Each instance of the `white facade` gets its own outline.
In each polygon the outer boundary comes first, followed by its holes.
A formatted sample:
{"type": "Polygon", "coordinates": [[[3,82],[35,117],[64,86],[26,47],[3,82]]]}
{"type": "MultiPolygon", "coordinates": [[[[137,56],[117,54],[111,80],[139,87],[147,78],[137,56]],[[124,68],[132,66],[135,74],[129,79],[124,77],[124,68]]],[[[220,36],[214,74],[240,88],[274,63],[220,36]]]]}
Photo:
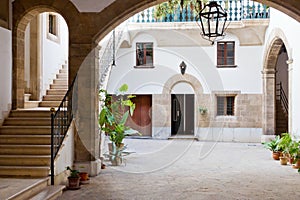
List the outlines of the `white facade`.
{"type": "Polygon", "coordinates": [[[12,40],[11,31],[0,27],[0,59],[1,63],[0,84],[0,96],[1,94],[0,101],[0,123],[2,123],[4,119],[8,114],[11,108],[12,85],[12,40]]]}

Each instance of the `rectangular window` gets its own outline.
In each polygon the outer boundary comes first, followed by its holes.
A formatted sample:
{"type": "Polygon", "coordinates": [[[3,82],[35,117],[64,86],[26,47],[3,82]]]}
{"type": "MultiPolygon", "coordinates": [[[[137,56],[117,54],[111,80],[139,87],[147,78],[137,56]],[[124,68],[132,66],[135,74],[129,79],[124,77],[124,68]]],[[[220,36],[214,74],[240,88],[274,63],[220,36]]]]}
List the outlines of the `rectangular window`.
{"type": "Polygon", "coordinates": [[[49,29],[49,33],[54,34],[52,35],[57,35],[57,20],[55,15],[51,14],[49,14],[48,22],[49,24],[48,23],[49,29]]]}
{"type": "Polygon", "coordinates": [[[217,67],[236,67],[235,62],[235,42],[233,41],[231,42],[218,42],[217,45],[217,67]]]}
{"type": "Polygon", "coordinates": [[[136,43],[136,66],[138,67],[142,67],[144,66],[149,67],[153,67],[153,43],[136,43]]]}
{"type": "Polygon", "coordinates": [[[220,116],[233,116],[234,114],[234,108],[235,100],[235,96],[217,96],[217,115],[220,116]]]}

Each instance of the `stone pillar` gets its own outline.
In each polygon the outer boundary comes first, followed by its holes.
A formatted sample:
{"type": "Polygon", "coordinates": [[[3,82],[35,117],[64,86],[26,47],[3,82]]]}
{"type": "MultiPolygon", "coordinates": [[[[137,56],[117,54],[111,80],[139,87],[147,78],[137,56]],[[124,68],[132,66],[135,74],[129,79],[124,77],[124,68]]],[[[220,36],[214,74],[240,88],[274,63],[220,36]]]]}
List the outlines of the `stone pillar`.
{"type": "Polygon", "coordinates": [[[263,77],[263,111],[262,115],[263,121],[262,119],[263,135],[262,140],[269,138],[267,137],[266,136],[274,137],[275,133],[275,114],[276,110],[275,105],[276,98],[275,93],[276,93],[275,82],[275,69],[264,69],[264,71],[262,71],[263,77]]]}
{"type": "Polygon", "coordinates": [[[285,62],[288,64],[288,104],[289,102],[288,107],[288,129],[289,133],[293,134],[292,123],[292,117],[293,119],[292,113],[293,107],[292,109],[293,101],[292,103],[293,87],[293,59],[289,59],[285,62]]]}
{"type": "Polygon", "coordinates": [[[39,63],[40,57],[39,51],[40,53],[40,49],[38,44],[40,43],[40,34],[39,19],[39,15],[38,15],[30,21],[30,88],[31,100],[40,100],[40,67],[39,63]]]}
{"type": "MultiPolygon", "coordinates": [[[[76,126],[77,134],[75,134],[75,160],[74,164],[77,169],[86,171],[92,176],[99,174],[101,169],[101,163],[99,159],[100,154],[99,149],[100,141],[100,137],[98,125],[98,120],[99,104],[98,97],[99,63],[99,48],[95,47],[84,59],[84,60],[80,66],[77,75],[77,82],[74,87],[77,92],[76,95],[73,95],[73,109],[75,122],[76,126]]],[[[74,55],[74,52],[70,51],[70,59],[71,63],[70,68],[72,70],[74,69],[72,63],[76,62],[76,54],[78,57],[79,50],[74,55]]],[[[88,49],[93,47],[93,45],[85,44],[76,44],[77,47],[82,50],[86,49],[81,53],[85,53],[88,49]]]]}

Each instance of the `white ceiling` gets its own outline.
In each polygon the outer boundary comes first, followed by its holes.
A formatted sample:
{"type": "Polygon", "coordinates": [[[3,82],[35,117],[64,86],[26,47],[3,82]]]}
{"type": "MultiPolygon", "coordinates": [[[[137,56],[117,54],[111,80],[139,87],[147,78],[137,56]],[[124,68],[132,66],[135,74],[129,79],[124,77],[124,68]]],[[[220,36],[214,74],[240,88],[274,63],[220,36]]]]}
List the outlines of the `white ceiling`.
{"type": "Polygon", "coordinates": [[[80,12],[99,12],[109,5],[116,0],[70,0],[76,7],[80,12]]]}

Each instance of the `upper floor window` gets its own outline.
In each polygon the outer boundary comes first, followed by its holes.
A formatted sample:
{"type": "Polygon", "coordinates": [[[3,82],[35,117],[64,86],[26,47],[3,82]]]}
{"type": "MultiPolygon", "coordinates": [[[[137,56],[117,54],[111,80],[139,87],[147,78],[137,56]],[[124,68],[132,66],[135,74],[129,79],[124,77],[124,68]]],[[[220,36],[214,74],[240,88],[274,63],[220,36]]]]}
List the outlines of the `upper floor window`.
{"type": "Polygon", "coordinates": [[[52,14],[49,14],[48,19],[48,25],[49,29],[48,27],[48,32],[54,35],[57,35],[57,16],[52,14]]]}
{"type": "Polygon", "coordinates": [[[235,42],[233,41],[229,41],[225,42],[218,42],[217,45],[217,67],[236,67],[235,62],[235,42]]]}
{"type": "Polygon", "coordinates": [[[217,116],[233,116],[234,114],[235,98],[235,96],[217,96],[217,116]]]}
{"type": "Polygon", "coordinates": [[[151,42],[147,43],[136,43],[136,66],[139,67],[145,66],[149,67],[153,67],[153,43],[149,43],[151,42]]]}

